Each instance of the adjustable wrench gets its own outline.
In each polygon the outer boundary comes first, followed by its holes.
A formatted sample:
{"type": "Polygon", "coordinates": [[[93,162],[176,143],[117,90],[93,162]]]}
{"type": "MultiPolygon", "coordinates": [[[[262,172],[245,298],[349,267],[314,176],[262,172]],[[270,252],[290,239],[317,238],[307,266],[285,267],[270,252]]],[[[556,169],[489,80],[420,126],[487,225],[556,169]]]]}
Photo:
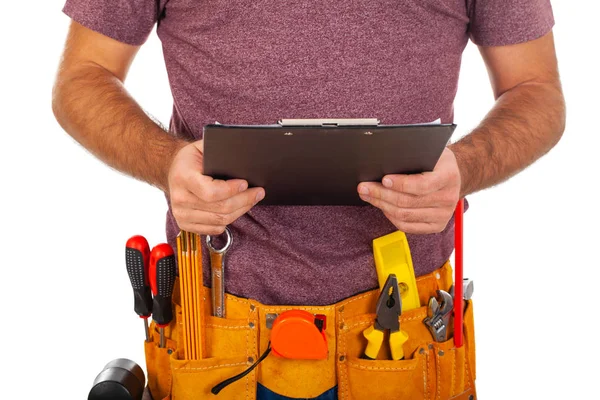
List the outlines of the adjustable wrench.
{"type": "Polygon", "coordinates": [[[445,342],[448,338],[448,328],[450,319],[453,309],[453,300],[451,295],[447,292],[443,290],[438,290],[437,292],[439,300],[434,297],[430,298],[428,306],[428,316],[423,321],[427,326],[436,342],[445,342]]]}

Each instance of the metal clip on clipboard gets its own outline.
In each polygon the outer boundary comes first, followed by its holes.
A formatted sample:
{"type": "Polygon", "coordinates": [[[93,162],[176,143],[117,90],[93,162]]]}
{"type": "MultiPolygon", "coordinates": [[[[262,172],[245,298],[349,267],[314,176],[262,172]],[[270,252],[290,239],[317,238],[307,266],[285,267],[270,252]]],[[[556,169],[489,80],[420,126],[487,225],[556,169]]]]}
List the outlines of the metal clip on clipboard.
{"type": "Polygon", "coordinates": [[[342,118],[343,119],[282,119],[277,122],[283,127],[301,126],[310,127],[331,127],[354,126],[378,126],[380,122],[377,118],[358,118],[354,119],[350,118],[346,119],[342,118]]]}

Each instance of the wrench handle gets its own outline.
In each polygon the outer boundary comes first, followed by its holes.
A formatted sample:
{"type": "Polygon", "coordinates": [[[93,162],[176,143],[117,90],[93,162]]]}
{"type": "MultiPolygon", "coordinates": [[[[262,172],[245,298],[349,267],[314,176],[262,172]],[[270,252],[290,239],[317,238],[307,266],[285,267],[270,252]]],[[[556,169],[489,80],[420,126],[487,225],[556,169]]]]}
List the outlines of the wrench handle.
{"type": "Polygon", "coordinates": [[[224,283],[225,279],[224,274],[224,254],[211,251],[210,253],[211,271],[211,284],[212,288],[211,292],[212,296],[212,310],[213,316],[224,318],[225,316],[225,292],[224,283]]]}

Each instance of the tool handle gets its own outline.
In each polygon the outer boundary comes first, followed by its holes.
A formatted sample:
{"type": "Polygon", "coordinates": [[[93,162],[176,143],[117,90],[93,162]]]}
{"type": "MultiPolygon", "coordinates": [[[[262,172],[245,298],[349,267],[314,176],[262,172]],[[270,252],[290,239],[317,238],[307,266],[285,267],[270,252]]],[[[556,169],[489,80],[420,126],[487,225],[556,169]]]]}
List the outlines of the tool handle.
{"type": "Polygon", "coordinates": [[[152,250],[150,260],[150,287],[154,296],[152,309],[153,319],[159,327],[163,327],[169,324],[173,317],[171,299],[175,282],[176,270],[175,256],[173,250],[170,245],[162,243],[156,246],[152,250]]]}
{"type": "Polygon", "coordinates": [[[211,292],[212,306],[212,310],[213,316],[224,318],[226,313],[225,306],[225,289],[224,285],[225,277],[224,264],[223,260],[224,254],[221,253],[211,252],[210,256],[211,264],[211,284],[212,288],[211,292]]]}
{"type": "Polygon", "coordinates": [[[400,360],[404,358],[404,352],[403,347],[404,343],[408,340],[408,335],[405,331],[399,330],[401,331],[391,332],[390,335],[390,346],[392,358],[394,360],[400,360]]]}
{"type": "Polygon", "coordinates": [[[384,338],[384,332],[375,328],[374,325],[372,325],[363,332],[363,336],[368,340],[367,345],[364,353],[365,357],[375,360],[377,357],[383,342],[384,338]]]}
{"type": "Polygon", "coordinates": [[[143,236],[137,235],[130,238],[126,244],[126,264],[127,270],[134,294],[134,310],[141,318],[148,318],[152,312],[152,297],[149,285],[149,270],[150,248],[146,239],[143,236]]]}
{"type": "Polygon", "coordinates": [[[464,199],[460,199],[455,210],[455,273],[454,286],[455,290],[454,299],[454,343],[457,348],[462,347],[463,343],[463,258],[463,225],[464,203],[464,199]]]}

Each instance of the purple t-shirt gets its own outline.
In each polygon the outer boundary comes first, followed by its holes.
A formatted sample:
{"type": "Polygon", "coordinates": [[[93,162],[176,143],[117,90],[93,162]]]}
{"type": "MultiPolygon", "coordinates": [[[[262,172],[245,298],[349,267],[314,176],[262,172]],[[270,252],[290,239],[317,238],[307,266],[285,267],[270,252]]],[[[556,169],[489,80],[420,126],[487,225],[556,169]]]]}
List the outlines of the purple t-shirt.
{"type": "MultiPolygon", "coordinates": [[[[453,103],[456,92],[462,53],[469,39],[481,46],[509,45],[539,38],[550,31],[554,22],[549,0],[354,0],[350,1],[252,0],[67,0],[64,12],[82,25],[120,41],[135,45],[143,44],[157,21],[174,101],[170,132],[186,139],[201,139],[203,125],[217,121],[224,124],[272,124],[283,118],[378,118],[382,124],[405,124],[432,121],[440,118],[443,123],[453,123],[453,103]]],[[[231,225],[235,243],[226,256],[226,287],[228,292],[270,304],[329,304],[377,286],[371,243],[373,239],[396,230],[379,209],[372,207],[263,206],[259,205],[231,225]]],[[[453,220],[438,234],[408,236],[417,275],[428,273],[441,266],[453,252],[453,220]]],[[[167,236],[172,245],[178,228],[170,211],[167,215],[167,236]]],[[[205,282],[209,284],[207,255],[205,250],[205,282]]]]}

